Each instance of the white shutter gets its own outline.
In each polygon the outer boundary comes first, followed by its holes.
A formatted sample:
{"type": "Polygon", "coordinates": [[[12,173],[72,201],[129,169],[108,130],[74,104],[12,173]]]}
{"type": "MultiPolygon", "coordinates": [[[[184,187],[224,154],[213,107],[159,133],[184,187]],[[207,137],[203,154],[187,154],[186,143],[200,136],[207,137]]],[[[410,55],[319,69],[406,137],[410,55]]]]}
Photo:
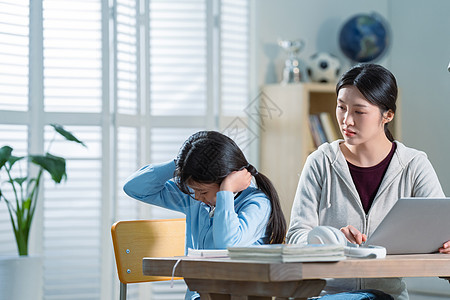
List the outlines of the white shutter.
{"type": "Polygon", "coordinates": [[[249,99],[249,5],[248,0],[221,0],[220,13],[220,58],[221,68],[220,72],[221,76],[221,105],[220,128],[222,132],[234,140],[249,159],[250,147],[255,147],[257,141],[258,133],[257,129],[259,120],[255,119],[254,112],[258,110],[259,103],[257,99],[249,99]]]}
{"type": "Polygon", "coordinates": [[[151,109],[152,115],[198,115],[203,116],[206,112],[206,90],[207,86],[206,61],[206,7],[205,0],[176,1],[156,0],[150,0],[150,10],[149,14],[150,24],[150,92],[151,109]]]}
{"type": "Polygon", "coordinates": [[[26,111],[28,103],[28,55],[29,51],[28,47],[29,43],[29,0],[0,0],[0,110],[17,110],[26,111]]]}
{"type": "MultiPolygon", "coordinates": [[[[23,125],[16,125],[0,124],[0,147],[7,145],[11,146],[14,149],[12,154],[16,156],[24,156],[27,152],[27,126],[23,125]]],[[[18,252],[8,211],[5,203],[2,199],[0,202],[0,254],[14,255],[18,252]]],[[[21,164],[21,176],[18,172],[17,165],[15,168],[15,172],[11,175],[14,177],[25,176],[27,170],[26,161],[24,158],[22,162],[16,162],[21,164]]],[[[6,184],[2,184],[2,190],[6,195],[7,199],[14,204],[12,189],[6,184]]],[[[0,178],[2,182],[7,179],[6,174],[2,171],[0,178]]]]}
{"type": "Polygon", "coordinates": [[[137,129],[130,127],[120,127],[118,131],[117,142],[117,203],[116,220],[136,219],[139,215],[138,206],[137,207],[138,201],[127,196],[123,191],[123,186],[125,183],[127,178],[139,168],[138,161],[138,150],[137,129]]]}
{"type": "MultiPolygon", "coordinates": [[[[138,151],[137,151],[139,143],[138,138],[138,129],[131,127],[119,127],[117,134],[117,163],[117,170],[116,203],[115,208],[114,221],[139,219],[139,210],[141,207],[139,201],[127,196],[123,191],[123,186],[129,176],[138,169],[138,151]]],[[[127,287],[127,299],[132,300],[139,299],[139,290],[138,285],[132,284],[127,287]]],[[[115,275],[114,287],[115,293],[115,298],[118,298],[119,286],[118,276],[115,275]]],[[[113,270],[117,271],[115,265],[113,270]]]]}
{"type": "MultiPolygon", "coordinates": [[[[57,141],[52,143],[50,152],[66,158],[68,181],[56,186],[46,175],[44,194],[43,239],[44,273],[44,299],[101,299],[102,225],[102,178],[108,174],[102,174],[102,129],[99,122],[102,108],[102,21],[101,0],[43,0],[43,39],[44,111],[52,113],[47,115],[46,122],[59,122],[84,142],[88,148],[66,141],[57,134],[57,141]]],[[[45,150],[54,135],[53,129],[47,125],[44,132],[45,150]]]]}
{"type": "MultiPolygon", "coordinates": [[[[105,244],[105,225],[109,220],[141,218],[145,206],[146,216],[152,218],[184,217],[171,211],[154,209],[128,197],[121,190],[127,177],[144,163],[168,161],[175,158],[184,140],[194,132],[205,129],[217,129],[216,120],[220,111],[231,117],[238,116],[248,98],[245,93],[247,61],[247,28],[236,28],[244,25],[248,10],[246,2],[233,1],[183,0],[114,0],[41,0],[43,9],[43,40],[36,38],[29,46],[29,0],[0,0],[0,145],[11,144],[18,155],[28,153],[30,137],[33,149],[40,149],[40,133],[35,125],[59,122],[86,143],[88,148],[65,141],[57,135],[57,141],[52,144],[50,152],[67,158],[68,181],[56,186],[46,174],[43,193],[43,219],[37,219],[43,239],[33,246],[43,250],[44,264],[44,299],[108,299],[102,293],[112,294],[110,289],[117,288],[117,275],[100,270],[116,270],[104,266],[113,263],[105,250],[112,245],[105,244]],[[38,59],[43,45],[43,70],[33,70],[33,90],[43,90],[43,106],[28,102],[29,78],[29,52],[38,59]],[[108,33],[108,28],[104,28],[107,4],[115,4],[114,31],[108,33]],[[214,23],[212,13],[219,4],[224,15],[221,24],[214,23]],[[219,44],[211,26],[223,30],[219,44]],[[112,199],[105,199],[104,189],[111,184],[112,199]],[[102,34],[112,34],[108,43],[102,44],[102,34]],[[109,130],[110,126],[114,145],[109,149],[109,130]],[[219,58],[214,52],[220,45],[224,47],[219,58]],[[113,167],[101,165],[109,160],[104,157],[113,159],[113,167]],[[212,78],[220,73],[220,81],[212,78]],[[115,202],[109,207],[108,200],[115,202]],[[43,83],[39,80],[42,71],[43,83]]],[[[182,299],[186,288],[184,282],[179,280],[171,290],[168,282],[150,284],[150,292],[141,285],[129,285],[129,299],[182,299]]],[[[0,204],[0,253],[16,253],[16,248],[4,202],[0,204]]],[[[53,129],[47,125],[43,133],[45,151],[54,135],[53,129]]],[[[40,12],[31,11],[39,26],[40,12]]],[[[38,38],[40,31],[38,26],[33,28],[38,38]]]]}
{"type": "MultiPolygon", "coordinates": [[[[48,175],[45,179],[44,226],[44,239],[43,243],[44,259],[44,299],[100,299],[100,287],[101,275],[100,271],[101,255],[101,236],[100,224],[101,216],[101,143],[102,137],[100,127],[88,126],[66,126],[66,129],[72,132],[86,144],[88,148],[69,142],[58,136],[51,146],[50,152],[55,155],[64,156],[67,160],[66,164],[68,180],[59,185],[55,185],[48,175]]],[[[53,129],[47,126],[45,132],[46,149],[54,134],[53,129]]]]}
{"type": "Polygon", "coordinates": [[[101,0],[43,0],[44,72],[44,110],[51,112],[100,112],[102,91],[101,86],[102,65],[101,38],[101,0]]]}
{"type": "Polygon", "coordinates": [[[136,23],[138,18],[136,9],[136,1],[131,1],[117,0],[116,17],[116,29],[117,51],[116,55],[117,73],[117,101],[118,113],[135,114],[136,116],[138,107],[137,94],[137,30],[136,23]]]}
{"type": "MultiPolygon", "coordinates": [[[[138,92],[138,78],[137,51],[138,47],[137,34],[138,30],[137,23],[138,17],[136,3],[138,1],[122,0],[116,0],[115,29],[115,36],[117,52],[115,55],[116,69],[115,67],[116,86],[117,115],[126,114],[134,117],[131,119],[139,120],[140,116],[138,92]]],[[[117,183],[116,194],[116,203],[115,220],[135,219],[139,218],[138,201],[137,201],[125,195],[122,188],[128,176],[132,174],[139,166],[140,157],[139,148],[140,142],[139,138],[140,130],[140,122],[129,122],[130,118],[118,119],[116,138],[116,179],[117,183]]]]}
{"type": "MultiPolygon", "coordinates": [[[[7,145],[11,146],[14,150],[13,154],[17,156],[23,155],[27,153],[27,125],[14,125],[22,122],[21,117],[27,119],[25,114],[28,107],[28,69],[29,61],[28,57],[29,49],[29,0],[0,0],[0,147],[7,145]],[[20,111],[24,113],[18,115],[11,111],[20,111]]],[[[1,199],[0,204],[0,254],[17,254],[17,247],[14,238],[13,231],[5,202],[1,199]]],[[[5,184],[2,184],[2,191],[9,194],[10,190],[5,184]]],[[[3,173],[0,176],[0,181],[6,180],[3,173]]],[[[23,164],[23,171],[25,176],[26,168],[26,164],[23,164]]],[[[7,199],[13,199],[9,195],[7,199]]]]}
{"type": "Polygon", "coordinates": [[[228,116],[232,115],[236,116],[240,116],[244,115],[244,110],[249,100],[249,54],[249,21],[248,0],[221,0],[221,13],[220,17],[221,21],[221,70],[222,114],[228,116]]]}

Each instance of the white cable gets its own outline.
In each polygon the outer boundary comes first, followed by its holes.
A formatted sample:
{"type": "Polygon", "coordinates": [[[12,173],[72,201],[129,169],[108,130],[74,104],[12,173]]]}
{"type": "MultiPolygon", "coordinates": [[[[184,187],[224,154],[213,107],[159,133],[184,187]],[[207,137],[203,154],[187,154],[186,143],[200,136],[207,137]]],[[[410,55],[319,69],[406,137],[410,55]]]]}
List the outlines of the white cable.
{"type": "Polygon", "coordinates": [[[178,259],[176,263],[175,263],[173,267],[171,280],[170,287],[171,288],[173,288],[174,282],[174,276],[175,270],[177,266],[182,259],[180,259],[182,258],[178,259]]]}

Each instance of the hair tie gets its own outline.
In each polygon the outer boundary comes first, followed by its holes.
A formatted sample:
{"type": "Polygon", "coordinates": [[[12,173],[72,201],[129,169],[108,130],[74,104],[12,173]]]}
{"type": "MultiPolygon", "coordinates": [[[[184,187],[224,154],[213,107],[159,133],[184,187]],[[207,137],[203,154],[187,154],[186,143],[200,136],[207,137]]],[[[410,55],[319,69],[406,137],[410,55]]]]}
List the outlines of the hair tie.
{"type": "Polygon", "coordinates": [[[253,176],[254,176],[258,174],[258,171],[257,170],[253,165],[249,164],[245,167],[253,176]]]}

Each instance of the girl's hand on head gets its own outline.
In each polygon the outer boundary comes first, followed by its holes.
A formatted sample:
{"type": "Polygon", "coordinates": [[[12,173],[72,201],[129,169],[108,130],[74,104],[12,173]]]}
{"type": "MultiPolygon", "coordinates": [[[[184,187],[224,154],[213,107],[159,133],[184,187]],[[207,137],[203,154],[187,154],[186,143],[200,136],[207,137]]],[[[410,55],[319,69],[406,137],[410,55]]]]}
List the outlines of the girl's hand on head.
{"type": "Polygon", "coordinates": [[[246,169],[243,169],[239,171],[235,171],[229,174],[222,182],[220,186],[220,191],[230,191],[234,193],[236,193],[244,190],[250,185],[252,177],[251,173],[246,169]]]}
{"type": "Polygon", "coordinates": [[[442,253],[449,254],[450,252],[450,241],[447,241],[446,244],[445,242],[441,248],[439,248],[439,252],[442,253]]]}
{"type": "Polygon", "coordinates": [[[364,234],[363,234],[357,229],[353,226],[351,225],[347,225],[349,226],[343,227],[339,230],[342,232],[343,232],[349,242],[350,241],[351,243],[358,244],[359,245],[367,240],[367,236],[364,234]]]}

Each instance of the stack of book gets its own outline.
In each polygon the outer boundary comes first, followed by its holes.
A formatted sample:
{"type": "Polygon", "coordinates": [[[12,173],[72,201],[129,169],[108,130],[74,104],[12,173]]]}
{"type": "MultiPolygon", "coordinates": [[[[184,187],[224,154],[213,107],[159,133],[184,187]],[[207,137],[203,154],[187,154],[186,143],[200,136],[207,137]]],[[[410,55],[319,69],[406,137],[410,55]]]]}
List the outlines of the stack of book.
{"type": "Polygon", "coordinates": [[[330,114],[327,112],[322,112],[318,114],[313,114],[309,116],[309,124],[313,141],[316,147],[317,147],[326,142],[331,142],[339,138],[339,134],[333,121],[330,114]]]}
{"type": "Polygon", "coordinates": [[[228,254],[231,259],[242,260],[262,261],[269,262],[300,262],[337,261],[344,260],[346,257],[344,253],[344,248],[342,245],[320,244],[310,244],[306,245],[292,244],[272,244],[268,245],[256,245],[245,247],[228,247],[228,254]]]}

